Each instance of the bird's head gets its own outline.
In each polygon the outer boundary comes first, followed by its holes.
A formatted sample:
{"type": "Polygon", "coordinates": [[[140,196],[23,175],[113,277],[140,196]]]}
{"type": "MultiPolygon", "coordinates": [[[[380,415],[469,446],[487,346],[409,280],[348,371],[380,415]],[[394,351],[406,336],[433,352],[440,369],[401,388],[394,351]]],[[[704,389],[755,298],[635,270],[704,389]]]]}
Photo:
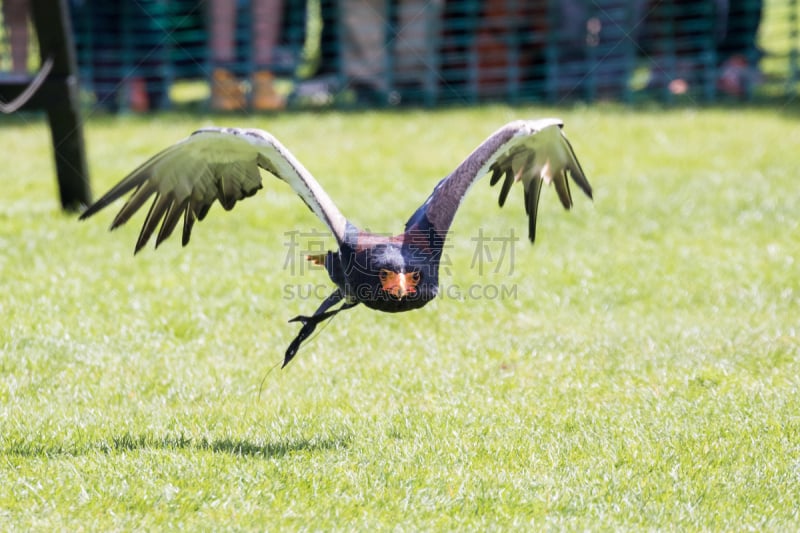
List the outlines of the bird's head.
{"type": "Polygon", "coordinates": [[[412,296],[416,294],[418,285],[421,279],[421,272],[414,270],[409,272],[386,269],[380,269],[379,274],[379,278],[381,285],[381,290],[395,298],[402,299],[407,296],[412,296]]]}
{"type": "Polygon", "coordinates": [[[375,247],[372,252],[372,270],[377,273],[377,277],[380,285],[378,297],[384,297],[388,296],[401,300],[405,298],[414,298],[417,294],[419,285],[422,280],[422,272],[418,269],[410,267],[399,246],[393,245],[375,247]]]}
{"type": "Polygon", "coordinates": [[[397,312],[420,308],[436,297],[438,292],[437,277],[438,263],[432,262],[423,255],[419,257],[401,243],[386,238],[369,246],[364,246],[359,250],[346,246],[341,248],[342,267],[346,280],[344,287],[349,297],[364,304],[368,307],[387,312],[397,312]]]}

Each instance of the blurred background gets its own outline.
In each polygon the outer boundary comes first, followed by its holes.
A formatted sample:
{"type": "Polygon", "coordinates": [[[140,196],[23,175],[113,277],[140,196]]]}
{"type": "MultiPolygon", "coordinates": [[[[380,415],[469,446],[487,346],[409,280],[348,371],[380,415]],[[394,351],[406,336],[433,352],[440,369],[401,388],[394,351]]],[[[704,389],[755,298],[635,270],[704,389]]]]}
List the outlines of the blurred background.
{"type": "MultiPolygon", "coordinates": [[[[112,113],[188,107],[208,108],[217,111],[273,111],[286,108],[468,105],[486,101],[559,103],[573,101],[676,101],[705,102],[783,99],[797,95],[799,10],[796,0],[210,0],[122,0],[118,1],[68,0],[69,22],[74,43],[83,106],[112,113]]],[[[0,38],[0,82],[14,73],[35,72],[39,65],[38,42],[29,17],[31,0],[1,0],[3,21],[0,38]]]]}

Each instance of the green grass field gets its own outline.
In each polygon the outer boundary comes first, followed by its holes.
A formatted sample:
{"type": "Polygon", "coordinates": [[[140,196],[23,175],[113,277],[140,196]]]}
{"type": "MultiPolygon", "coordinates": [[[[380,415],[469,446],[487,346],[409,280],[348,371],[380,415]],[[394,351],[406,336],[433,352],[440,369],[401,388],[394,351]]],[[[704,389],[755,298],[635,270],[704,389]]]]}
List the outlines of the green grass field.
{"type": "Polygon", "coordinates": [[[188,116],[89,118],[86,127],[93,190],[100,194],[152,153],[206,124],[253,126],[271,130],[305,163],[353,222],[375,231],[397,232],[434,185],[495,128],[512,119],[559,115],[596,191],[593,204],[574,188],[575,210],[565,214],[551,189],[542,198],[537,245],[524,241],[526,221],[519,189],[501,211],[487,179],[474,187],[455,220],[443,282],[452,293],[417,312],[385,316],[360,307],[339,315],[283,370],[274,369],[298,328],[287,319],[314,311],[319,299],[305,290],[329,287],[324,272],[302,268],[302,250],[315,244],[322,226],[282,182],[265,176],[265,191],[227,214],[216,205],[184,250],[176,238],[132,257],[141,217],[110,235],[111,210],[83,223],[59,211],[48,130],[39,117],[18,117],[0,124],[5,154],[0,174],[0,530],[339,530],[362,529],[437,530],[563,529],[790,530],[800,527],[800,140],[796,109],[633,110],[617,107],[497,108],[241,117],[188,116]],[[522,239],[513,244],[513,261],[499,257],[513,230],[522,239]],[[310,240],[292,251],[288,231],[310,240]],[[493,239],[476,251],[478,232],[493,239]]]}

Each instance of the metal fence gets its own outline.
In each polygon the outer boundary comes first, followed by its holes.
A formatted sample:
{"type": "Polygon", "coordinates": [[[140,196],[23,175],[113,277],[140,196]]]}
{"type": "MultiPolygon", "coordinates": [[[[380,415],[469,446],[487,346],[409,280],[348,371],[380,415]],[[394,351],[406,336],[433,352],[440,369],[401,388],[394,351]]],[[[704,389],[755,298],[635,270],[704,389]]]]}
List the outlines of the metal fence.
{"type": "MultiPolygon", "coordinates": [[[[493,100],[523,102],[682,100],[709,102],[724,100],[793,98],[797,95],[800,9],[796,0],[213,0],[202,2],[186,0],[72,0],[72,21],[80,73],[88,104],[110,109],[161,109],[197,100],[221,109],[277,109],[287,106],[366,106],[470,104],[493,100]],[[262,106],[265,86],[276,98],[262,106]]],[[[10,31],[6,23],[0,42],[0,70],[12,69],[10,31]]],[[[7,8],[21,0],[2,0],[7,23],[7,8]]]]}

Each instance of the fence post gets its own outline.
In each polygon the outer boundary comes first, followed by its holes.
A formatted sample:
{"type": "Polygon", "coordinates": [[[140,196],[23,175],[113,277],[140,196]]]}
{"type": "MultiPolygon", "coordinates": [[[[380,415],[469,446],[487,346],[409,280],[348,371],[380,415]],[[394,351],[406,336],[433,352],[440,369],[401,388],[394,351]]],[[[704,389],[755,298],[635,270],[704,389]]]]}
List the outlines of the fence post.
{"type": "Polygon", "coordinates": [[[82,125],[80,117],[77,69],[68,9],[66,0],[33,0],[31,14],[38,39],[42,65],[48,57],[53,57],[53,68],[37,96],[37,106],[46,109],[51,131],[57,176],[62,207],[73,212],[90,203],[91,199],[82,125]]]}

